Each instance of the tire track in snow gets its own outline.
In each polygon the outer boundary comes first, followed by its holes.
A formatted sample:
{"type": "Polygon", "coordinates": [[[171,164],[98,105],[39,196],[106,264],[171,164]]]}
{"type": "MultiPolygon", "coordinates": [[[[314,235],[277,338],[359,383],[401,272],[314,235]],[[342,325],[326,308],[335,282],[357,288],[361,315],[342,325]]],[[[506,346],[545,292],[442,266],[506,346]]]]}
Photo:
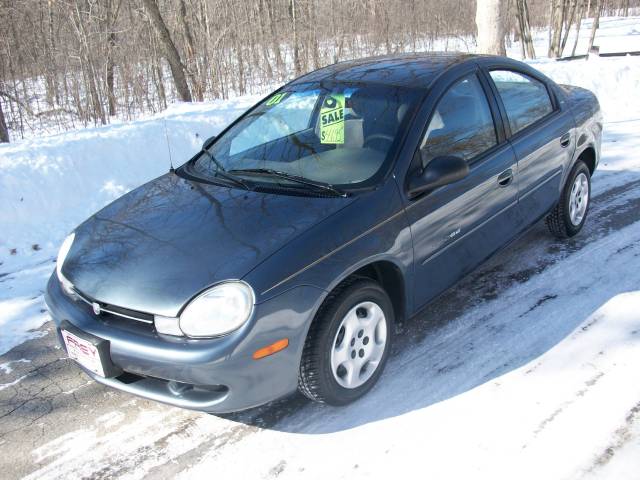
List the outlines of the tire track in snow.
{"type": "Polygon", "coordinates": [[[604,451],[597,456],[592,465],[586,473],[592,473],[596,472],[610,462],[619,450],[621,450],[633,437],[632,430],[640,421],[640,401],[627,413],[624,422],[614,433],[614,437],[612,443],[604,449],[604,451]]]}

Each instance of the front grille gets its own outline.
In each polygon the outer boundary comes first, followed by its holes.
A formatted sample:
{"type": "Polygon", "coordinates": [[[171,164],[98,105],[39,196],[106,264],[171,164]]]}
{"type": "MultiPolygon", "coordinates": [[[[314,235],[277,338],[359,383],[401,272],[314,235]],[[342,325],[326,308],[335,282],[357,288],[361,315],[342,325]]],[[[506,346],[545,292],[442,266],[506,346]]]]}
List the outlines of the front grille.
{"type": "Polygon", "coordinates": [[[97,310],[94,306],[98,305],[100,313],[95,316],[99,316],[103,313],[147,324],[154,324],[154,316],[151,314],[99,302],[85,295],[74,288],[74,293],[76,297],[88,305],[95,315],[97,310]]]}

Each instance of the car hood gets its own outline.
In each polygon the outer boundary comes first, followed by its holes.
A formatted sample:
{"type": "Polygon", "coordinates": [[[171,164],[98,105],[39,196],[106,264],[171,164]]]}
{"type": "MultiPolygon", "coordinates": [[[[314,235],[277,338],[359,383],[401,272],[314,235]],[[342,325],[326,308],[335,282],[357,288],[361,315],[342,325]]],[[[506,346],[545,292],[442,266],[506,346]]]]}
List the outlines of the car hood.
{"type": "Polygon", "coordinates": [[[63,273],[81,293],[103,303],[166,316],[176,316],[184,304],[205,288],[220,281],[231,279],[240,279],[280,248],[309,228],[351,203],[351,198],[324,198],[260,193],[190,181],[173,174],[167,174],[136,189],[101,210],[76,229],[75,240],[63,266],[63,273]]]}

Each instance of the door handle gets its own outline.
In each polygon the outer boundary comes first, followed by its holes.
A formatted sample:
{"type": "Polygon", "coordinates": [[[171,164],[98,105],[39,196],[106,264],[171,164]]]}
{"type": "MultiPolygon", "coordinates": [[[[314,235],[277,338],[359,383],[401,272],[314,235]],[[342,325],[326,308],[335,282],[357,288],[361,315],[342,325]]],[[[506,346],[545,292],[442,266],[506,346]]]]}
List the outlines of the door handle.
{"type": "Polygon", "coordinates": [[[500,174],[497,178],[497,181],[500,187],[505,187],[509,185],[513,180],[513,173],[512,169],[508,169],[500,174]]]}
{"type": "Polygon", "coordinates": [[[561,147],[565,148],[569,146],[571,139],[570,133],[565,133],[560,139],[560,143],[561,147]]]}

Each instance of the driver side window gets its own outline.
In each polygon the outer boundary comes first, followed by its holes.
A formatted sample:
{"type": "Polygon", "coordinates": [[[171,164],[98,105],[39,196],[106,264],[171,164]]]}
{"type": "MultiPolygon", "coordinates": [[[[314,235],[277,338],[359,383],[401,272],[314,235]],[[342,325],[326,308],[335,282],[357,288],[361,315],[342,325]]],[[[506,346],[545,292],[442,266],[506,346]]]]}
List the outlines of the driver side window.
{"type": "Polygon", "coordinates": [[[453,85],[440,100],[432,116],[425,135],[421,144],[421,152],[422,166],[424,167],[435,157],[448,155],[456,156],[468,161],[474,158],[498,143],[492,116],[484,91],[475,74],[471,74],[453,85]]]}

